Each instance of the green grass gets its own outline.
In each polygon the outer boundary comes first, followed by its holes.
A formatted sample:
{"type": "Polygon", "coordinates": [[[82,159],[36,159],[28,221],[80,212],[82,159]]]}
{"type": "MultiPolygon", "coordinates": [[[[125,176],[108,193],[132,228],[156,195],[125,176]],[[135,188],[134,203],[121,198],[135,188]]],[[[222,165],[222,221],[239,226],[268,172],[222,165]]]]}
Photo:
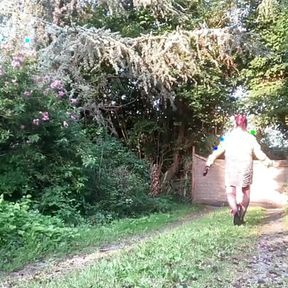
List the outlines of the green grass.
{"type": "MultiPolygon", "coordinates": [[[[44,242],[35,243],[31,241],[25,246],[13,251],[13,258],[7,263],[0,262],[0,271],[5,271],[7,272],[22,268],[25,265],[34,261],[50,258],[57,258],[82,252],[87,252],[87,253],[104,244],[118,241],[129,236],[138,235],[142,235],[148,232],[155,231],[166,224],[174,222],[188,214],[197,212],[201,207],[184,205],[178,205],[174,210],[168,213],[157,213],[144,217],[132,219],[123,219],[101,226],[73,228],[69,229],[69,233],[75,233],[74,239],[63,240],[60,245],[46,238],[44,242]]],[[[6,252],[4,246],[0,251],[0,260],[6,252]],[[1,258],[1,251],[3,254],[1,258]]]]}
{"type": "Polygon", "coordinates": [[[209,287],[218,288],[228,287],[236,267],[232,264],[231,258],[245,249],[246,253],[255,243],[258,231],[258,225],[264,214],[260,209],[251,209],[247,218],[248,222],[246,226],[236,227],[231,224],[231,217],[227,214],[227,209],[224,209],[190,222],[157,236],[147,241],[128,253],[123,252],[114,257],[100,260],[93,265],[65,276],[45,282],[38,283],[37,280],[28,284],[22,283],[22,287],[34,288],[38,287],[49,288],[55,287],[68,288],[103,288],[117,287],[162,288],[187,287],[200,288],[209,287]]]}

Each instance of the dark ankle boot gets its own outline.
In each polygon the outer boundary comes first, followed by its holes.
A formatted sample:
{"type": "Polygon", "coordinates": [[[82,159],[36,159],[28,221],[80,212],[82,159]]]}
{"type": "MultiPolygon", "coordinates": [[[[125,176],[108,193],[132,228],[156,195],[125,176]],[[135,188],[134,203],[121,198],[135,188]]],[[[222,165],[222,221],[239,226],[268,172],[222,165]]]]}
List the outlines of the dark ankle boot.
{"type": "Polygon", "coordinates": [[[233,224],[238,226],[242,224],[241,217],[240,219],[241,215],[240,213],[241,213],[239,206],[237,204],[237,211],[234,215],[233,222],[233,224]]]}

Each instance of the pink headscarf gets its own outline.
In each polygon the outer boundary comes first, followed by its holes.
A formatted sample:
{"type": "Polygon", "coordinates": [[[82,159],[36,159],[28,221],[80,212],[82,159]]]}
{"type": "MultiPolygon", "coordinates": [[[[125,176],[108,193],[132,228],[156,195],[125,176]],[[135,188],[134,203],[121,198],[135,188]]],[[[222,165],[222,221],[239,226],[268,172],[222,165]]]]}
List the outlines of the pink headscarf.
{"type": "Polygon", "coordinates": [[[245,115],[237,114],[239,115],[236,115],[234,116],[235,120],[236,127],[240,127],[244,130],[246,130],[247,126],[247,119],[245,115]]]}

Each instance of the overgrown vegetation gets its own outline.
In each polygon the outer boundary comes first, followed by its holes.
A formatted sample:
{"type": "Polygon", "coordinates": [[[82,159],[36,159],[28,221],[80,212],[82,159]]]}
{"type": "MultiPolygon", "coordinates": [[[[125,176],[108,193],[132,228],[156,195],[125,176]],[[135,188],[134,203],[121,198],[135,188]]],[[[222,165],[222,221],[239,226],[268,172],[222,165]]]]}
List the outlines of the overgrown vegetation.
{"type": "MultiPolygon", "coordinates": [[[[172,207],[170,199],[157,199],[149,197],[149,171],[147,163],[137,157],[119,142],[108,135],[98,126],[93,130],[84,127],[77,110],[68,99],[62,82],[56,79],[42,78],[35,74],[30,63],[26,63],[22,55],[18,55],[2,66],[0,80],[1,139],[0,144],[1,157],[0,168],[0,243],[1,269],[17,268],[29,261],[36,259],[48,253],[59,250],[68,251],[79,240],[78,228],[70,228],[66,225],[93,225],[103,224],[122,217],[135,217],[161,211],[167,211],[172,207]]],[[[81,229],[82,234],[88,235],[81,229]]]]}
{"type": "Polygon", "coordinates": [[[77,229],[67,228],[62,220],[56,217],[46,216],[34,210],[33,211],[29,210],[29,201],[23,201],[15,204],[1,199],[0,202],[0,255],[1,259],[0,270],[4,270],[14,268],[18,268],[30,261],[36,259],[40,256],[44,255],[48,252],[54,251],[70,245],[71,241],[79,236],[77,233],[77,229]]]}
{"type": "Polygon", "coordinates": [[[249,109],[251,113],[258,116],[258,127],[264,128],[270,125],[279,128],[283,135],[287,140],[288,114],[288,99],[287,95],[288,91],[288,56],[287,52],[288,38],[288,10],[287,1],[264,1],[258,8],[258,13],[249,21],[247,25],[252,32],[257,33],[262,45],[262,53],[254,56],[247,66],[242,72],[245,78],[245,83],[251,95],[244,100],[245,105],[245,109],[249,109]]]}
{"type": "Polygon", "coordinates": [[[257,235],[257,225],[263,216],[262,212],[258,210],[249,211],[248,225],[231,229],[231,219],[227,215],[227,211],[222,210],[195,221],[186,224],[140,245],[128,253],[122,253],[110,259],[104,259],[89,267],[85,267],[82,271],[56,279],[39,283],[35,281],[26,285],[20,285],[20,287],[64,287],[87,287],[91,286],[104,287],[191,287],[197,288],[210,286],[215,287],[231,287],[231,283],[235,270],[232,259],[237,256],[237,251],[248,250],[252,248],[257,235]]]}
{"type": "MultiPolygon", "coordinates": [[[[173,211],[166,213],[157,213],[147,216],[143,216],[139,218],[115,220],[108,224],[88,225],[83,225],[76,227],[66,227],[63,221],[54,216],[44,216],[37,211],[33,211],[29,210],[29,201],[25,201],[15,204],[3,201],[3,198],[0,202],[0,271],[11,271],[22,268],[25,265],[33,261],[49,257],[58,257],[63,256],[68,253],[71,255],[97,249],[102,245],[120,241],[126,237],[135,235],[140,236],[146,233],[152,232],[168,224],[180,220],[183,216],[200,210],[196,207],[191,207],[184,205],[174,205],[173,211]]],[[[108,219],[100,219],[105,221],[108,219]]]]}
{"type": "MultiPolygon", "coordinates": [[[[15,256],[10,250],[26,249],[43,234],[50,248],[73,241],[73,226],[104,224],[123,217],[136,217],[171,209],[171,194],[175,194],[173,183],[175,179],[185,179],[185,188],[178,194],[190,197],[186,183],[191,183],[191,149],[193,145],[204,154],[208,154],[220,136],[229,117],[236,111],[245,111],[256,116],[256,126],[262,128],[272,124],[281,131],[282,138],[287,137],[287,30],[287,1],[238,1],[138,0],[110,1],[71,0],[53,1],[3,0],[0,4],[0,184],[1,205],[0,222],[4,223],[1,238],[6,264],[15,256]],[[248,95],[240,101],[234,93],[241,86],[248,95]]],[[[35,255],[46,253],[41,245],[35,251],[35,255]]]]}
{"type": "Polygon", "coordinates": [[[56,215],[68,223],[74,224],[81,223],[81,218],[93,215],[93,221],[98,222],[97,218],[115,219],[120,217],[140,215],[167,209],[169,205],[158,199],[149,198],[149,169],[146,161],[139,160],[118,141],[102,132],[100,127],[93,130],[85,130],[76,108],[69,103],[63,83],[56,79],[44,79],[37,77],[21,57],[17,56],[12,59],[12,66],[16,63],[20,67],[3,66],[0,80],[1,110],[1,134],[0,193],[6,200],[15,201],[29,195],[34,208],[46,215],[56,215]]]}

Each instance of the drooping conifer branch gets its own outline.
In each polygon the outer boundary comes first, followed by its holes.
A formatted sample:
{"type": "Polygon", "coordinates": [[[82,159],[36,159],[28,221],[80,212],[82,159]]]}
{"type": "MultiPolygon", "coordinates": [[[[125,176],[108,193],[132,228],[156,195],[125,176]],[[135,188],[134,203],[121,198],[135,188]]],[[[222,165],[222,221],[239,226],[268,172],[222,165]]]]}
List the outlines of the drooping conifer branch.
{"type": "MultiPolygon", "coordinates": [[[[174,87],[181,83],[193,80],[196,84],[202,77],[203,69],[219,69],[236,70],[235,55],[240,56],[252,49],[253,45],[245,33],[236,28],[216,29],[203,29],[192,31],[179,30],[157,36],[147,35],[136,38],[124,38],[116,33],[112,33],[108,30],[78,27],[68,29],[52,26],[48,33],[54,34],[54,40],[48,47],[40,51],[41,65],[48,68],[55,67],[55,71],[61,78],[69,76],[75,81],[85,82],[81,75],[85,72],[107,71],[107,66],[114,75],[131,79],[148,95],[151,90],[156,89],[165,96],[174,87]]],[[[94,83],[91,93],[95,93],[95,89],[100,88],[94,83]]],[[[98,83],[101,87],[104,83],[98,83]]]]}

